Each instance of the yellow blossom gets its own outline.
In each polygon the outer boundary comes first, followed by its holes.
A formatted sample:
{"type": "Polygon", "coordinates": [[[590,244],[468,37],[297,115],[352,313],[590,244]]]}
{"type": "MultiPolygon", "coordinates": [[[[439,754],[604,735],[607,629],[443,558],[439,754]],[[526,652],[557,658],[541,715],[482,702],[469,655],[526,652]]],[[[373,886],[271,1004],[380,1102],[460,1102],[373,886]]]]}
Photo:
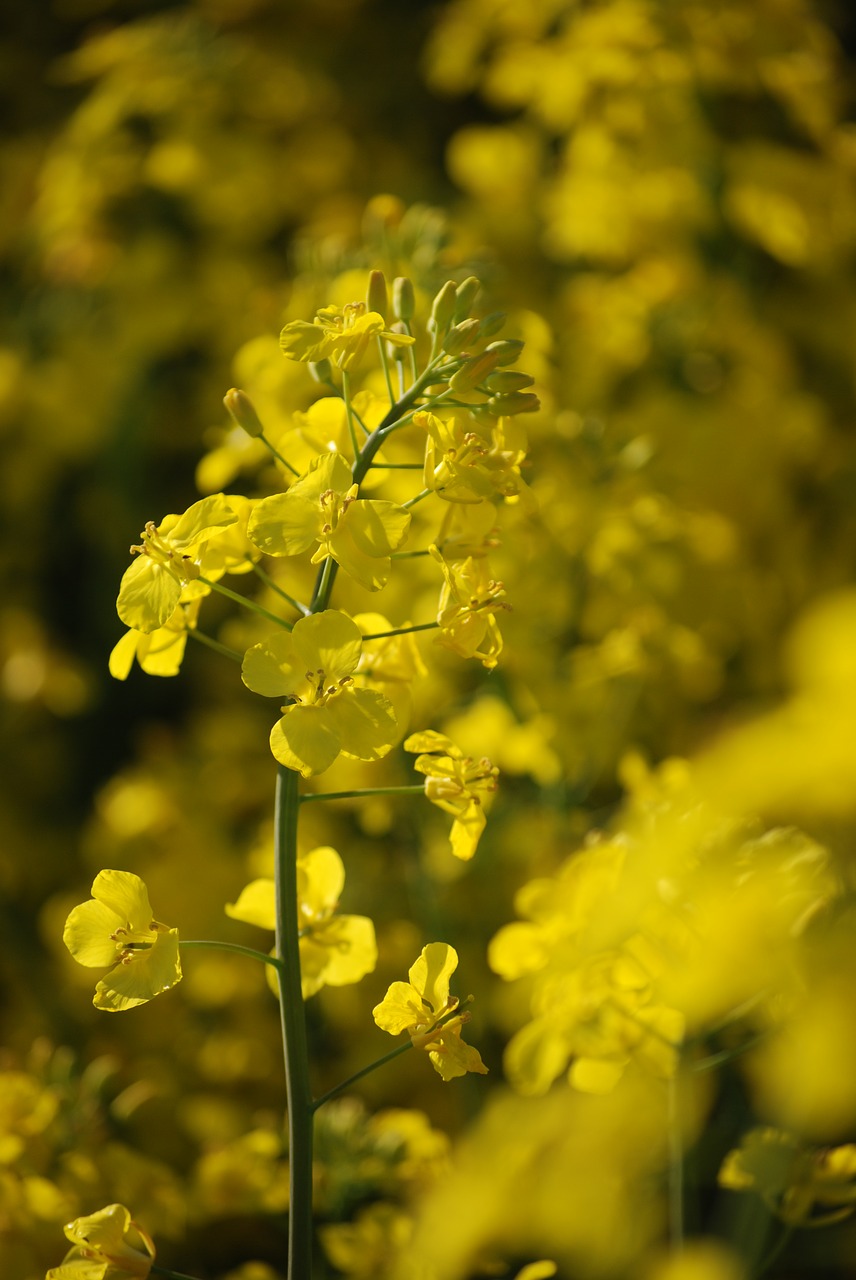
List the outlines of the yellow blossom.
{"type": "Polygon", "coordinates": [[[430,553],[440,565],[445,579],[439,598],[437,620],[440,628],[439,643],[466,658],[477,657],[488,670],[496,667],[503,644],[495,614],[500,610],[511,608],[504,600],[504,584],[491,577],[486,557],[470,557],[460,562],[447,562],[435,546],[430,553]]]}
{"type": "MultiPolygon", "coordinates": [[[[308,998],[325,986],[341,986],[357,982],[374,969],[377,961],[377,950],[373,923],[368,917],[336,914],[345,878],[344,866],[338,853],[331,847],[323,846],[297,858],[297,883],[300,938],[301,982],[304,999],[308,998]]],[[[260,877],[243,889],[236,903],[227,905],[226,912],[230,917],[271,930],[275,928],[276,916],[274,880],[260,877]]]]}
{"type": "Polygon", "coordinates": [[[150,633],[164,626],[178,605],[184,588],[190,588],[186,595],[204,594],[208,590],[198,580],[202,567],[202,556],[208,541],[217,532],[235,523],[237,518],[225,497],[220,493],[195,502],[182,516],[168,515],[158,527],[150,520],[141,534],[142,543],[130,549],[136,557],[123,576],[117,601],[118,615],[127,626],[144,633],[150,633]]]}
{"type": "Polygon", "coordinates": [[[65,1234],[73,1246],[60,1266],[48,1271],[46,1280],[144,1280],[149,1276],[155,1257],[155,1247],[150,1237],[132,1218],[127,1208],[120,1204],[112,1204],[91,1215],[78,1218],[64,1227],[65,1234]]]}
{"type": "Polygon", "coordinates": [[[475,503],[498,497],[515,497],[528,490],[518,468],[526,453],[525,432],[513,418],[499,418],[492,423],[489,434],[481,424],[460,415],[445,418],[428,411],[419,411],[413,417],[414,425],[423,427],[427,434],[423,484],[448,502],[475,503]]]}
{"type": "Polygon", "coordinates": [[[258,503],[249,522],[249,535],[261,550],[272,556],[289,556],[301,554],[318,544],[310,562],[318,564],[330,557],[363,586],[374,591],[385,585],[390,573],[390,556],[405,540],[410,524],[410,513],[390,501],[358,498],[358,485],[352,484],[351,470],[340,453],[327,453],[316,458],[305,474],[284,493],[269,496],[258,503]]]}
{"type": "Polygon", "coordinates": [[[460,1000],[449,995],[449,979],[459,963],[455,949],[445,943],[431,943],[426,946],[409,970],[409,983],[395,982],[390,986],[383,1001],[373,1009],[373,1017],[379,1027],[393,1035],[408,1031],[414,1046],[427,1051],[434,1067],[445,1081],[471,1072],[487,1074],[478,1051],[461,1040],[461,1028],[470,1017],[467,1013],[455,1014],[460,1000]]]}
{"type": "Polygon", "coordinates": [[[313,323],[297,320],[289,323],[282,330],[280,341],[283,352],[291,359],[313,362],[331,358],[343,371],[349,371],[359,363],[368,347],[379,338],[399,346],[411,345],[415,339],[407,335],[387,330],[384,319],[379,313],[367,310],[363,302],[352,302],[340,309],[334,306],[327,306],[319,310],[313,323]]]}
{"type": "Polygon", "coordinates": [[[719,1184],[733,1191],[752,1191],[762,1199],[770,1212],[792,1226],[819,1226],[836,1222],[851,1215],[856,1207],[856,1145],[850,1144],[829,1148],[807,1148],[795,1136],[774,1128],[755,1128],[745,1135],[739,1147],[726,1156],[719,1174],[719,1184]],[[829,1211],[816,1213],[817,1206],[829,1211]]]}
{"type": "Polygon", "coordinates": [[[109,671],[116,679],[124,680],[128,677],[135,657],[142,669],[149,675],[165,677],[175,676],[179,672],[185,651],[188,631],[194,629],[201,601],[198,597],[185,603],[181,603],[163,626],[147,634],[130,628],[111,650],[109,661],[109,671]]]}
{"type": "Polygon", "coordinates": [[[112,967],[98,983],[93,1002],[98,1009],[120,1011],[142,1004],[175,985],[181,978],[178,931],[154,920],[145,883],[133,873],[115,870],[101,870],[92,885],[93,898],[73,909],[67,919],[62,939],[76,961],[88,967],[112,967]]]}
{"type": "Polygon", "coordinates": [[[490,795],[496,790],[499,771],[486,756],[477,760],[467,755],[446,736],[431,730],[410,735],[403,744],[406,751],[421,752],[414,763],[414,769],[426,775],[425,793],[429,800],[454,818],[450,837],[453,853],[464,861],[472,858],[486,823],[482,794],[490,795]]]}
{"type": "Polygon", "coordinates": [[[362,640],[358,626],[342,612],[329,610],[299,619],[291,633],[278,632],[246,652],[242,670],[243,682],[254,692],[270,697],[287,696],[292,700],[282,708],[283,715],[271,732],[270,744],[274,757],[282,764],[308,777],[326,770],[341,753],[363,760],[379,759],[387,753],[395,739],[396,723],[390,702],[377,691],[356,687],[353,675],[359,663],[362,640]]]}

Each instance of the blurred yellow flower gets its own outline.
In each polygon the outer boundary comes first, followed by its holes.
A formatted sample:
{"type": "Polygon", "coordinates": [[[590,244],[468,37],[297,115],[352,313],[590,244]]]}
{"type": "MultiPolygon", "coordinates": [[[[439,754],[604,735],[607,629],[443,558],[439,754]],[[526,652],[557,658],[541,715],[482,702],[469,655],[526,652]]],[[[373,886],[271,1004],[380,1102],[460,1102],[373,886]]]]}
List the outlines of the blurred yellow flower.
{"type": "Polygon", "coordinates": [[[760,1196],[771,1213],[790,1225],[799,1227],[827,1225],[848,1217],[856,1208],[856,1144],[825,1148],[808,1148],[794,1136],[777,1129],[768,1127],[753,1129],[743,1137],[740,1146],[726,1156],[719,1173],[719,1184],[733,1191],[750,1191],[760,1196]],[[830,1211],[816,1213],[818,1206],[830,1211]]]}
{"type": "Polygon", "coordinates": [[[121,1204],[112,1204],[93,1214],[76,1219],[64,1227],[65,1236],[74,1244],[61,1265],[48,1271],[46,1280],[144,1280],[149,1276],[155,1257],[155,1247],[147,1233],[131,1219],[130,1211],[121,1204]]]}
{"type": "Polygon", "coordinates": [[[467,1013],[453,1016],[459,1005],[458,998],[449,996],[449,979],[459,963],[455,949],[445,943],[431,943],[426,946],[409,970],[409,983],[395,982],[390,986],[383,1001],[373,1009],[373,1017],[379,1027],[393,1035],[408,1031],[414,1046],[426,1050],[437,1072],[447,1081],[470,1072],[486,1074],[487,1070],[475,1048],[464,1043],[461,1037],[462,1025],[470,1019],[467,1013]]]}
{"type": "Polygon", "coordinates": [[[261,550],[272,556],[291,556],[304,553],[318,543],[310,563],[318,564],[330,557],[358,582],[369,590],[377,590],[386,584],[390,571],[390,555],[405,541],[410,523],[410,513],[391,501],[358,498],[358,485],[352,484],[351,470],[339,453],[327,453],[316,458],[302,477],[294,482],[286,492],[269,496],[258,503],[249,521],[249,535],[261,550]]]}
{"type": "Polygon", "coordinates": [[[109,1011],[125,1010],[144,1003],[175,985],[181,978],[178,931],[156,921],[153,916],[145,883],[133,873],[115,870],[101,870],[92,885],[93,898],[73,909],[67,919],[63,935],[65,944],[77,962],[90,968],[112,966],[106,976],[98,982],[93,1002],[97,1008],[109,1011]]]}
{"type": "MultiPolygon", "coordinates": [[[[357,982],[376,967],[377,953],[374,926],[369,917],[337,914],[338,903],[344,886],[345,872],[341,857],[332,847],[323,846],[297,858],[297,883],[300,938],[301,982],[304,999],[308,998],[325,986],[342,986],[357,982]]],[[[236,903],[227,905],[225,913],[232,918],[273,930],[276,924],[275,885],[271,878],[259,878],[243,889],[236,903]]]]}
{"type": "Polygon", "coordinates": [[[421,753],[414,762],[414,768],[426,776],[425,793],[429,800],[454,818],[450,836],[453,855],[465,861],[473,857],[486,822],[482,796],[496,791],[499,771],[485,756],[477,760],[462,751],[445,735],[429,730],[410,735],[404,743],[404,750],[421,753]]]}
{"type": "Polygon", "coordinates": [[[299,619],[291,633],[278,632],[245,652],[241,676],[249,689],[267,697],[290,696],[291,702],[283,708],[283,715],[271,732],[271,749],[277,761],[307,777],[325,771],[341,753],[363,760],[377,760],[387,753],[395,739],[396,723],[390,702],[376,691],[356,687],[353,675],[359,663],[362,639],[358,626],[342,612],[329,610],[299,619]]]}

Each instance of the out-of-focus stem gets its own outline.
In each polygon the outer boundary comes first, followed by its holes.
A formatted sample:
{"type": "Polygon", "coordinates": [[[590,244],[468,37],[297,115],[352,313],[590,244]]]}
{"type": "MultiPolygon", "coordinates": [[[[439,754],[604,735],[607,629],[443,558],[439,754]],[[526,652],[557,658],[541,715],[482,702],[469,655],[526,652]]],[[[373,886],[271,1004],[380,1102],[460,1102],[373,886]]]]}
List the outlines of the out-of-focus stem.
{"type": "Polygon", "coordinates": [[[287,1280],[307,1280],[311,1276],[313,1227],[312,1205],[313,1105],[310,1083],[304,1001],[301,988],[297,891],[297,823],[299,808],[298,773],[279,765],[276,785],[275,832],[276,950],[282,966],[279,972],[280,1001],[288,1113],[290,1198],[287,1280]]]}

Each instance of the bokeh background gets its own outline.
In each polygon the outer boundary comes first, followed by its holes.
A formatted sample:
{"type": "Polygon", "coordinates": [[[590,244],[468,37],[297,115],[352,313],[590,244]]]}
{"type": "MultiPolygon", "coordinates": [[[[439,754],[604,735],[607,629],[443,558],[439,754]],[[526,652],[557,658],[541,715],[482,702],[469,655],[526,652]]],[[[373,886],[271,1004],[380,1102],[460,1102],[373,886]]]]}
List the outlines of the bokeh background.
{"type": "MultiPolygon", "coordinates": [[[[508,1127],[532,1135],[530,1185],[553,1125],[580,1125],[582,1148],[557,1153],[555,1222],[600,1154],[657,1181],[641,1154],[654,1140],[624,1112],[503,1111],[484,1112],[503,1093],[503,1045],[526,1018],[526,997],[498,982],[484,956],[523,882],[546,875],[651,782],[646,765],[705,752],[721,732],[750,721],[762,735],[711,766],[723,789],[767,824],[795,821],[831,850],[844,911],[853,867],[854,627],[846,604],[791,652],[785,638],[813,606],[852,586],[856,561],[855,24],[848,6],[813,0],[406,0],[45,1],[7,5],[0,43],[0,439],[3,492],[0,613],[0,879],[3,1076],[0,1080],[0,1256],[4,1280],[37,1280],[63,1256],[62,1222],[118,1199],[156,1235],[165,1264],[199,1276],[270,1280],[279,1273],[286,1191],[277,1010],[260,974],[227,956],[199,953],[177,992],[118,1019],[91,1009],[91,977],[64,953],[61,924],[103,865],[136,871],[148,882],[158,915],[189,936],[258,941],[222,914],[246,881],[268,867],[273,764],[267,749],[267,716],[216,656],[195,645],[179,678],[110,680],[106,658],[122,631],[114,606],[117,583],[144,522],[187,507],[200,493],[264,491],[258,451],[226,422],[222,394],[244,385],[272,422],[308,408],[316,392],[302,367],[282,362],[279,328],[363,287],[368,266],[412,277],[423,295],[474,270],[526,349],[543,408],[527,422],[535,511],[509,506],[500,567],[514,611],[502,620],[506,649],[495,673],[423,649],[431,671],[412,713],[499,764],[504,782],[476,861],[451,865],[441,815],[382,801],[307,817],[304,842],[336,844],[348,862],[347,908],[374,917],[382,947],[379,970],[359,986],[315,996],[309,1011],[319,1087],[328,1087],[388,1047],[368,1012],[431,936],[454,941],[478,1006],[473,1032],[492,1075],[445,1086],[409,1054],[319,1120],[319,1220],[351,1227],[328,1248],[318,1275],[382,1276],[414,1203],[446,1176],[447,1147],[481,1123],[458,1176],[473,1183],[508,1127]],[[784,730],[762,717],[829,667],[828,718],[769,759],[784,730]]],[[[696,1232],[755,1237],[715,1205],[718,1162],[754,1114],[828,1145],[856,1137],[856,1087],[841,1086],[829,1115],[806,1086],[798,1113],[735,1080],[696,1104],[695,1136],[714,1117],[696,1155],[696,1232]]],[[[642,1275],[663,1223],[657,1206],[617,1205],[635,1224],[615,1257],[603,1229],[534,1239],[499,1227],[506,1195],[484,1176],[494,1207],[468,1239],[437,1250],[439,1275],[470,1275],[475,1247],[519,1263],[556,1251],[580,1269],[642,1275]]],[[[852,1274],[856,1242],[846,1225],[791,1238],[773,1273],[852,1274]]],[[[856,1054],[845,1016],[848,978],[830,1048],[845,1075],[856,1054]]],[[[837,970],[852,975],[854,954],[842,941],[837,970]]],[[[402,757],[389,777],[411,781],[402,757]]]]}

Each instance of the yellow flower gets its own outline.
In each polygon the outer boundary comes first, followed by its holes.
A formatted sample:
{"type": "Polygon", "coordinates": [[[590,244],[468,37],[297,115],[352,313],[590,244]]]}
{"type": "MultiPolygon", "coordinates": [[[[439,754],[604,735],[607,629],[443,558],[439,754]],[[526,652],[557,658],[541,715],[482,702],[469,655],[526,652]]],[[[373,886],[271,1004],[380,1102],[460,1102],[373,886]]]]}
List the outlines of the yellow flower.
{"type": "Polygon", "coordinates": [[[135,657],[141,668],[149,675],[166,677],[178,675],[185,651],[188,631],[194,629],[201,601],[198,597],[185,603],[181,603],[163,626],[147,634],[134,629],[128,629],[111,651],[109,662],[110,673],[117,679],[124,680],[128,677],[135,657]]]}
{"type": "Polygon", "coordinates": [[[78,1218],[64,1227],[65,1236],[74,1244],[61,1265],[48,1271],[46,1280],[144,1280],[149,1276],[155,1257],[155,1247],[150,1237],[132,1218],[127,1208],[119,1204],[112,1204],[91,1215],[78,1218]]]}
{"type": "Polygon", "coordinates": [[[415,340],[410,336],[386,330],[384,319],[379,313],[367,310],[363,302],[353,302],[342,307],[328,306],[319,310],[313,323],[297,320],[286,325],[281,332],[280,344],[284,353],[291,359],[314,362],[330,358],[344,371],[349,371],[359,363],[369,345],[374,344],[378,337],[399,346],[411,345],[415,340]]]}
{"type": "Polygon", "coordinates": [[[331,557],[358,582],[369,590],[378,590],[388,581],[390,570],[390,554],[405,540],[410,524],[410,513],[390,501],[358,498],[358,485],[352,484],[351,471],[343,457],[336,452],[317,457],[307,472],[284,493],[272,495],[258,502],[249,523],[249,535],[261,550],[274,556],[303,554],[318,543],[311,562],[317,564],[331,557]]]}
{"type": "Polygon", "coordinates": [[[197,582],[201,571],[201,557],[207,542],[218,531],[236,522],[237,518],[225,497],[220,494],[205,498],[194,504],[181,516],[168,515],[158,527],[150,520],[141,535],[142,544],[131,547],[131,553],[137,556],[123,576],[117,601],[117,611],[122,621],[134,630],[150,633],[164,626],[179,604],[183,588],[189,588],[184,597],[206,594],[207,588],[197,582]]]}
{"type": "Polygon", "coordinates": [[[446,419],[427,411],[414,413],[413,424],[426,429],[427,437],[423,484],[448,502],[475,503],[498,497],[515,497],[529,490],[520,476],[519,466],[526,453],[526,442],[524,430],[511,418],[500,418],[494,423],[488,438],[481,425],[456,415],[446,419]]]}
{"type": "Polygon", "coordinates": [[[414,1046],[425,1050],[439,1074],[446,1081],[470,1072],[487,1073],[478,1051],[461,1040],[461,1030],[470,1014],[464,1013],[453,1016],[459,1005],[458,998],[449,996],[449,978],[458,965],[458,956],[453,947],[443,943],[431,943],[426,946],[409,970],[409,983],[395,982],[390,986],[384,999],[373,1011],[374,1020],[380,1028],[395,1036],[407,1030],[414,1046]]]}
{"type": "Polygon", "coordinates": [[[856,1145],[850,1144],[824,1149],[808,1149],[793,1135],[769,1127],[753,1129],[743,1137],[739,1148],[732,1150],[725,1158],[718,1177],[720,1185],[735,1191],[752,1191],[761,1198],[771,1213],[792,1226],[817,1226],[831,1224],[850,1216],[856,1207],[856,1145]],[[829,1207],[829,1212],[815,1213],[816,1206],[829,1207]]]}
{"type": "Polygon", "coordinates": [[[181,978],[178,931],[156,921],[153,916],[145,883],[133,873],[115,870],[101,870],[92,885],[93,898],[73,909],[67,919],[62,939],[76,961],[88,967],[113,967],[97,985],[93,1002],[98,1009],[120,1011],[142,1004],[175,985],[181,978]]]}
{"type": "Polygon", "coordinates": [[[425,793],[429,800],[454,818],[450,836],[453,854],[464,861],[472,858],[486,823],[481,794],[492,794],[497,788],[498,769],[485,757],[477,761],[466,755],[448,737],[430,730],[410,735],[403,744],[406,751],[426,753],[418,756],[413,766],[416,770],[426,775],[425,793]]]}
{"type": "Polygon", "coordinates": [[[359,663],[362,640],[358,626],[342,612],[329,610],[298,620],[291,633],[279,632],[246,651],[242,669],[243,682],[253,691],[268,697],[290,696],[291,702],[282,708],[283,715],[271,732],[270,745],[276,760],[306,777],[325,771],[341,753],[363,760],[377,760],[387,753],[395,739],[396,723],[390,702],[377,691],[357,688],[353,675],[359,663]]]}
{"type": "MultiPolygon", "coordinates": [[[[326,985],[341,986],[357,982],[376,967],[377,951],[373,922],[367,917],[335,914],[345,881],[344,866],[338,852],[324,845],[297,859],[297,886],[300,935],[301,981],[304,1000],[326,985]]],[[[243,889],[237,902],[226,906],[226,913],[232,918],[273,930],[276,925],[274,880],[262,877],[252,882],[243,889]]]]}
{"type": "Polygon", "coordinates": [[[445,580],[439,599],[437,621],[441,630],[437,641],[465,658],[476,657],[488,670],[496,667],[503,645],[495,613],[511,607],[504,601],[504,584],[491,578],[486,557],[469,557],[461,562],[446,561],[437,548],[431,547],[431,554],[441,567],[445,580]]]}

